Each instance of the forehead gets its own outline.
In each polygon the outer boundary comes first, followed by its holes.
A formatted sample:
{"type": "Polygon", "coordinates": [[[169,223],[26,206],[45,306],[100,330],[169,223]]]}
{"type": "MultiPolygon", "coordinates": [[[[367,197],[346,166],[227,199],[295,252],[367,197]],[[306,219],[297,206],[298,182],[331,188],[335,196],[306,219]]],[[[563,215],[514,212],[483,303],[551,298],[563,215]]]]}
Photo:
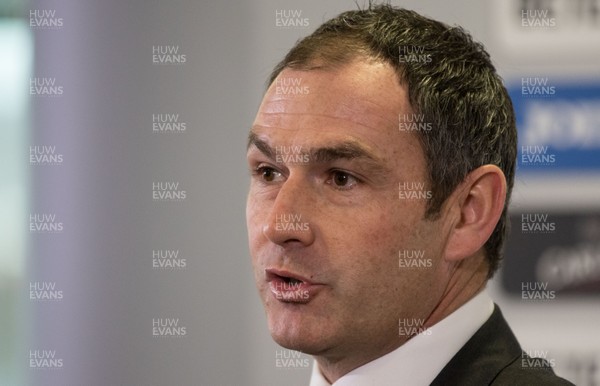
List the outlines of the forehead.
{"type": "Polygon", "coordinates": [[[283,115],[311,115],[344,120],[375,128],[397,124],[398,113],[410,110],[405,89],[400,85],[396,74],[390,66],[384,63],[376,62],[355,61],[340,68],[311,70],[305,71],[285,68],[277,77],[269,87],[259,110],[259,118],[274,123],[283,115]]]}
{"type": "Polygon", "coordinates": [[[399,128],[399,116],[411,113],[406,89],[399,81],[397,75],[389,64],[378,62],[356,61],[339,68],[333,69],[296,70],[287,68],[282,71],[268,89],[262,101],[251,132],[262,138],[267,138],[272,142],[318,146],[321,139],[330,143],[337,138],[361,142],[373,149],[383,158],[394,156],[400,151],[420,152],[420,145],[414,133],[401,132],[399,128]]]}

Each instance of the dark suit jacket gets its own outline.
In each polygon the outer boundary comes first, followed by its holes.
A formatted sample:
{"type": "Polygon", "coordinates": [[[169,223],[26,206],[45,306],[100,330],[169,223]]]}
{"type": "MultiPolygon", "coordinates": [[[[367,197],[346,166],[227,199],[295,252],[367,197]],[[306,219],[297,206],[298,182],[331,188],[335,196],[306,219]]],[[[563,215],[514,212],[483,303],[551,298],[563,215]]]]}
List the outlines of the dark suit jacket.
{"type": "Polygon", "coordinates": [[[525,355],[513,333],[496,305],[491,316],[441,371],[430,386],[482,386],[486,385],[503,386],[573,385],[573,384],[555,375],[548,363],[540,359],[532,359],[525,355]]]}

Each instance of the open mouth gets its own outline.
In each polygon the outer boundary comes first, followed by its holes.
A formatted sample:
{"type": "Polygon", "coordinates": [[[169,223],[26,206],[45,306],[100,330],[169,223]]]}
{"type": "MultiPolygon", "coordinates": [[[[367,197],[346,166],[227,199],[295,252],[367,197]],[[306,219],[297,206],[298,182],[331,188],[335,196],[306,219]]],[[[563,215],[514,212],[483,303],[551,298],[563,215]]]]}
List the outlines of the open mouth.
{"type": "Polygon", "coordinates": [[[308,303],[317,286],[300,276],[286,271],[271,269],[265,270],[267,282],[269,283],[270,291],[278,301],[285,303],[308,303]]]}
{"type": "Polygon", "coordinates": [[[275,281],[293,285],[305,284],[310,285],[312,284],[305,278],[299,275],[291,273],[287,271],[272,269],[265,269],[267,282],[271,282],[275,281]]]}
{"type": "Polygon", "coordinates": [[[291,277],[281,277],[285,283],[290,284],[298,284],[303,283],[302,281],[291,277]]]}

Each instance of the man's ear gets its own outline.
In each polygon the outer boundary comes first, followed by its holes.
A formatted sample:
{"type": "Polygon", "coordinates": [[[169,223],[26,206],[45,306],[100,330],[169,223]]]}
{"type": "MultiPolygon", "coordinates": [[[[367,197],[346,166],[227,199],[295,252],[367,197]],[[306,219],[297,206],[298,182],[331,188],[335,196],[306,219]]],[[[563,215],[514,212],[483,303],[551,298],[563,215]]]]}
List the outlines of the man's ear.
{"type": "Polygon", "coordinates": [[[464,180],[455,190],[447,202],[451,207],[447,209],[453,218],[444,257],[448,261],[459,261],[472,255],[482,248],[494,230],[502,214],[506,197],[506,179],[501,169],[494,165],[484,165],[469,173],[464,180]]]}

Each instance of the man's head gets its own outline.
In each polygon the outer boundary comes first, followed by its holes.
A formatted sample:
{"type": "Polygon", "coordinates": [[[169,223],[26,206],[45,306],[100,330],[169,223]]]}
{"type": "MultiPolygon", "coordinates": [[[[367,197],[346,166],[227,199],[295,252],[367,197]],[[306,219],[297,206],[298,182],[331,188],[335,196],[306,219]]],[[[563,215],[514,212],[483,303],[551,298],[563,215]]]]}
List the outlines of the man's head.
{"type": "Polygon", "coordinates": [[[511,102],[484,49],[459,28],[450,27],[408,11],[384,5],[345,13],[325,23],[310,36],[300,41],[275,69],[250,134],[248,160],[253,175],[248,199],[247,218],[255,275],[274,339],[280,344],[327,359],[333,374],[387,353],[408,339],[397,335],[398,319],[407,318],[420,319],[430,326],[467,301],[497,269],[506,227],[506,208],[513,180],[516,151],[516,132],[511,102]],[[343,363],[348,354],[355,355],[354,363],[343,363]]]}
{"type": "MultiPolygon", "coordinates": [[[[481,165],[492,164],[499,166],[505,174],[508,186],[506,201],[508,206],[514,179],[517,137],[512,103],[483,46],[475,42],[461,27],[451,27],[424,17],[413,11],[381,5],[367,10],[346,12],[325,23],[311,35],[300,41],[276,67],[270,76],[269,85],[273,83],[283,69],[337,68],[358,57],[366,57],[387,63],[395,70],[401,83],[407,87],[409,100],[414,113],[421,114],[425,122],[431,124],[431,130],[415,130],[427,159],[428,182],[432,191],[432,199],[428,202],[427,216],[436,216],[445,200],[470,171],[481,165]]],[[[486,255],[489,265],[489,278],[497,271],[508,224],[507,214],[505,210],[493,234],[486,244],[486,255]]]]}

